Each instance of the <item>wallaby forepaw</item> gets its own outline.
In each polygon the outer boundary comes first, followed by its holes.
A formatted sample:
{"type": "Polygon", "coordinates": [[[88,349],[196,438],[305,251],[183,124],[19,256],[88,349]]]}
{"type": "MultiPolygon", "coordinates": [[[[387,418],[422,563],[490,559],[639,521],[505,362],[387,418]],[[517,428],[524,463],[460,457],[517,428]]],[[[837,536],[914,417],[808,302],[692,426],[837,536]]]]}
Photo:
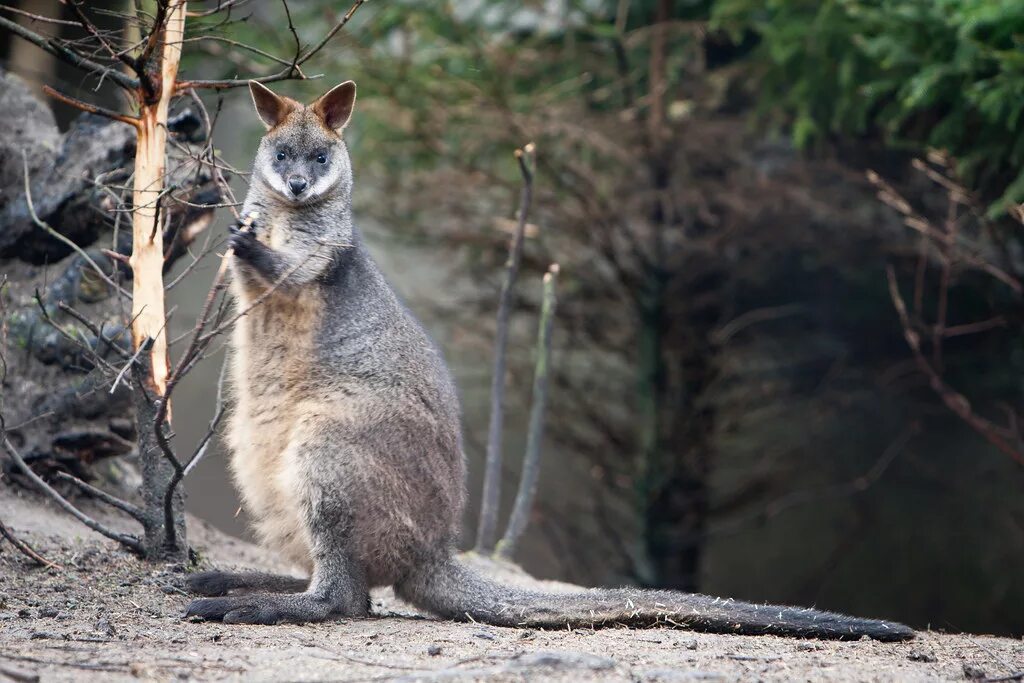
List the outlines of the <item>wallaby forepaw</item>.
{"type": "Polygon", "coordinates": [[[260,244],[256,238],[255,232],[251,230],[241,230],[236,224],[229,227],[230,236],[228,242],[229,247],[233,249],[236,256],[243,259],[259,247],[260,244]]]}

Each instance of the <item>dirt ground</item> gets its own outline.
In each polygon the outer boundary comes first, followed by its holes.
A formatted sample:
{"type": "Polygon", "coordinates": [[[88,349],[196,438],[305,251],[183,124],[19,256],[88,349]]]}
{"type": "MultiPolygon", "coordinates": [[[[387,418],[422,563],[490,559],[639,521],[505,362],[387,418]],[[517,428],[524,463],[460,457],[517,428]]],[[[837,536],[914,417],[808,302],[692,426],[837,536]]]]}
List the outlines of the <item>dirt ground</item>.
{"type": "MultiPolygon", "coordinates": [[[[725,636],[664,629],[640,630],[625,629],[542,631],[445,622],[428,618],[395,599],[389,590],[374,593],[374,617],[303,626],[231,626],[183,621],[181,615],[188,598],[182,589],[186,568],[172,565],[147,565],[28,494],[0,484],[0,520],[60,568],[39,568],[8,544],[0,544],[0,681],[242,680],[249,681],[390,681],[505,680],[608,681],[756,680],[817,681],[1021,680],[1024,670],[1024,641],[986,636],[924,633],[909,643],[803,641],[776,637],[725,636]]],[[[190,533],[207,566],[283,569],[246,542],[224,535],[197,520],[190,520],[190,533]]],[[[493,567],[513,581],[534,581],[512,569],[493,567]]]]}

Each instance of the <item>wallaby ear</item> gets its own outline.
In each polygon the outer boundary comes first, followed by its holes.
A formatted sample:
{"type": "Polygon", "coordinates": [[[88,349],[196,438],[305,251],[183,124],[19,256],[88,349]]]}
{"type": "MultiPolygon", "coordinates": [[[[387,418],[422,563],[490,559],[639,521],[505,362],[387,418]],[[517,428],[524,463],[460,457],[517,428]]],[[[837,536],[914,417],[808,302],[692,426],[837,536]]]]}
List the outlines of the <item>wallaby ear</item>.
{"type": "Polygon", "coordinates": [[[339,131],[347,125],[353,110],[356,97],[356,83],[350,80],[336,86],[318,99],[311,105],[314,111],[323,121],[328,128],[339,131]]]}
{"type": "Polygon", "coordinates": [[[279,96],[257,81],[249,80],[249,87],[257,113],[268,129],[272,128],[282,122],[287,115],[292,111],[293,105],[285,98],[279,96]]]}

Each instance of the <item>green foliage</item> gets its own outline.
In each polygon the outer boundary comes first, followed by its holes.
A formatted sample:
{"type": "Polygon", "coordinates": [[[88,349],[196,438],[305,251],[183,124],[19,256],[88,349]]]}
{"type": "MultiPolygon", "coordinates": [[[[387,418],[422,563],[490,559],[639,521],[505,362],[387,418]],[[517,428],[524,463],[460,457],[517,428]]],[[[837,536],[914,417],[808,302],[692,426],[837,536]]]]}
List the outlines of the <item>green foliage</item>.
{"type": "Polygon", "coordinates": [[[1014,0],[719,0],[713,9],[714,22],[737,38],[753,31],[761,41],[753,58],[764,70],[763,103],[788,115],[795,143],[804,147],[831,134],[885,135],[889,143],[942,148],[958,160],[960,172],[993,203],[992,213],[999,213],[1010,203],[1024,202],[1024,131],[1020,126],[1024,103],[1024,3],[1014,0]]]}

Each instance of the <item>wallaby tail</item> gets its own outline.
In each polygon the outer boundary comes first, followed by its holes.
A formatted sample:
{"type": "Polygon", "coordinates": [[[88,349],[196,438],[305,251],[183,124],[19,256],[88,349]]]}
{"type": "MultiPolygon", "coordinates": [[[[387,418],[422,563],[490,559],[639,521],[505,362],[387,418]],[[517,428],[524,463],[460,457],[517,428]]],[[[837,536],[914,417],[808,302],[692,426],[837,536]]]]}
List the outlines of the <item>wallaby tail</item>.
{"type": "Polygon", "coordinates": [[[475,621],[499,626],[543,627],[626,625],[637,627],[663,626],[710,632],[752,635],[767,634],[807,638],[849,640],[867,636],[880,641],[899,641],[913,638],[915,634],[911,628],[899,623],[853,617],[814,609],[754,604],[696,594],[671,591],[632,589],[594,589],[566,592],[528,590],[501,583],[464,564],[454,557],[418,567],[410,577],[397,586],[397,593],[416,606],[444,618],[475,621]]]}

